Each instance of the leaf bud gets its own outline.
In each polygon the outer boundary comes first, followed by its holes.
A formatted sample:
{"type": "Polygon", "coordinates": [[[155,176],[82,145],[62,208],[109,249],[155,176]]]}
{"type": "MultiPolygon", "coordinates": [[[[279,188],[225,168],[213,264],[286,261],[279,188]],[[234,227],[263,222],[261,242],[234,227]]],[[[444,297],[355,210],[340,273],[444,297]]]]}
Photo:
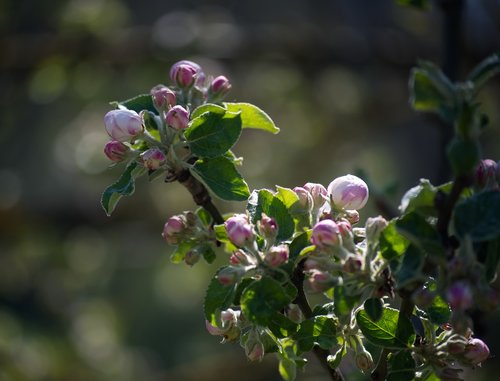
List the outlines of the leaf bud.
{"type": "Polygon", "coordinates": [[[277,246],[273,246],[267,253],[264,258],[264,262],[268,265],[272,267],[277,267],[287,262],[289,257],[289,247],[284,244],[277,246]]]}
{"type": "Polygon", "coordinates": [[[152,97],[153,103],[156,109],[160,112],[166,110],[172,106],[176,105],[176,94],[171,90],[167,87],[162,85],[158,85],[153,87],[150,92],[152,97]]]}
{"type": "Polygon", "coordinates": [[[178,105],[169,109],[165,117],[166,121],[168,125],[177,130],[184,130],[188,126],[189,120],[189,112],[183,107],[178,105]]]}
{"type": "Polygon", "coordinates": [[[249,223],[248,218],[245,214],[236,214],[225,221],[224,225],[229,238],[232,243],[239,247],[243,247],[249,242],[253,241],[254,237],[254,232],[253,225],[249,223]]]}
{"type": "Polygon", "coordinates": [[[312,231],[311,242],[319,248],[323,249],[339,245],[340,241],[340,233],[338,225],[332,220],[327,219],[319,222],[314,226],[312,231]]]}
{"type": "Polygon", "coordinates": [[[165,163],[166,157],[162,150],[155,148],[151,148],[141,153],[140,158],[144,167],[151,171],[158,169],[165,163]]]}
{"type": "Polygon", "coordinates": [[[477,365],[489,358],[490,351],[487,345],[481,340],[477,338],[470,339],[465,348],[464,354],[463,354],[465,358],[469,361],[471,365],[477,365]]]}
{"type": "Polygon", "coordinates": [[[105,128],[108,134],[113,140],[121,142],[130,141],[143,133],[144,128],[142,119],[139,114],[132,110],[120,109],[110,111],[105,115],[104,120],[105,128]]]}
{"type": "Polygon", "coordinates": [[[120,162],[126,159],[127,155],[130,151],[129,147],[121,142],[114,140],[107,142],[104,148],[104,153],[111,161],[116,162],[120,162]]]}
{"type": "Polygon", "coordinates": [[[176,215],[169,218],[165,224],[162,235],[166,242],[172,245],[175,245],[179,243],[186,228],[186,223],[183,217],[179,215],[176,215]]]}
{"type": "Polygon", "coordinates": [[[335,179],[330,183],[327,190],[331,200],[336,207],[349,210],[357,210],[364,207],[368,199],[369,193],[367,184],[363,180],[356,176],[348,174],[349,175],[342,176],[335,179]]]}
{"type": "Polygon", "coordinates": [[[328,192],[326,188],[322,185],[321,184],[308,182],[302,187],[305,189],[311,194],[313,202],[313,209],[315,210],[319,210],[325,203],[328,198],[328,192]]]}

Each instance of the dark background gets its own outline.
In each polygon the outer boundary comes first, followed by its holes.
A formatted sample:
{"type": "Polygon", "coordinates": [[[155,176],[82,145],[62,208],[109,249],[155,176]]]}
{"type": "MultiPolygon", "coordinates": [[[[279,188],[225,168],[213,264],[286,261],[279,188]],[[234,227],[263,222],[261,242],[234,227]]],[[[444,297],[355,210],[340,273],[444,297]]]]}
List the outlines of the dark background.
{"type": "MultiPolygon", "coordinates": [[[[120,168],[111,169],[101,150],[107,139],[102,120],[111,100],[122,100],[147,91],[157,83],[167,83],[170,65],[180,59],[193,59],[213,75],[226,74],[234,86],[227,100],[250,101],[266,110],[282,130],[277,137],[257,131],[246,131],[234,151],[246,159],[241,170],[252,189],[279,185],[293,187],[310,181],[328,184],[334,177],[363,169],[370,180],[396,207],[404,191],[424,177],[437,183],[448,179],[442,170],[441,125],[435,118],[414,113],[408,105],[407,75],[419,58],[443,64],[447,45],[443,43],[444,14],[435,1],[428,12],[399,6],[390,0],[166,1],[96,0],[0,1],[0,380],[220,380],[279,380],[274,356],[260,364],[248,364],[239,345],[222,345],[205,331],[202,310],[204,290],[217,266],[228,260],[224,254],[212,265],[201,263],[192,268],[169,263],[170,249],[159,236],[165,221],[171,215],[194,207],[189,197],[179,185],[139,181],[135,196],[122,200],[112,218],[107,218],[99,205],[101,191],[119,176],[120,168]]],[[[470,0],[465,2],[463,30],[455,30],[460,39],[458,58],[452,60],[460,79],[483,58],[500,49],[500,0],[470,0]]],[[[483,158],[500,159],[500,83],[497,77],[481,93],[480,97],[492,125],[483,135],[483,158]]],[[[494,355],[500,352],[499,312],[483,317],[479,328],[494,355]]],[[[498,369],[498,361],[492,359],[467,377],[488,380],[498,369]]],[[[323,372],[313,362],[298,380],[325,380],[323,372]]],[[[379,213],[372,202],[361,213],[362,220],[379,213]]],[[[243,211],[244,204],[232,204],[222,210],[243,211]]]]}

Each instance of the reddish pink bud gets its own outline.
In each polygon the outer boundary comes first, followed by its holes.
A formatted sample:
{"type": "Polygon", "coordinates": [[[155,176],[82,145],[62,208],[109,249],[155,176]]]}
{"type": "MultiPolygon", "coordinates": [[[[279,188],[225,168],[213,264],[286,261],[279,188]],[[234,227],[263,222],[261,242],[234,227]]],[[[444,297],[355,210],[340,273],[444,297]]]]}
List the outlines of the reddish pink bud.
{"type": "Polygon", "coordinates": [[[231,265],[237,266],[239,265],[246,266],[251,264],[255,264],[255,262],[253,258],[252,258],[243,251],[241,250],[237,250],[232,253],[232,254],[229,261],[231,265]]]}
{"type": "Polygon", "coordinates": [[[305,189],[301,187],[297,187],[293,188],[294,193],[295,192],[299,199],[298,203],[301,209],[305,211],[311,211],[313,206],[313,200],[311,194],[305,189]]]}
{"type": "Polygon", "coordinates": [[[260,234],[265,238],[270,238],[272,239],[276,237],[278,233],[278,226],[274,218],[268,216],[264,213],[263,212],[261,218],[257,223],[257,227],[260,234]]]}
{"type": "Polygon", "coordinates": [[[117,141],[110,141],[108,142],[107,142],[104,148],[104,152],[107,157],[112,161],[115,162],[120,162],[124,160],[127,156],[127,153],[130,152],[130,148],[121,142],[117,141]]]}
{"type": "Polygon", "coordinates": [[[326,248],[336,246],[338,245],[340,240],[339,235],[340,232],[337,224],[333,220],[327,219],[319,222],[314,226],[312,231],[311,242],[319,248],[326,248]]]}
{"type": "Polygon", "coordinates": [[[453,310],[465,310],[469,308],[473,305],[473,294],[470,287],[467,283],[463,282],[456,282],[449,287],[446,291],[446,297],[448,302],[453,310]]]}
{"type": "Polygon", "coordinates": [[[477,338],[472,338],[468,343],[465,348],[464,357],[469,360],[472,365],[477,365],[486,360],[490,356],[490,351],[487,345],[481,340],[477,338]]]}
{"type": "Polygon", "coordinates": [[[176,93],[171,90],[165,86],[161,85],[157,85],[151,89],[151,93],[154,105],[156,109],[160,111],[165,110],[172,106],[176,105],[176,93]]]}
{"type": "Polygon", "coordinates": [[[306,190],[311,194],[313,202],[313,208],[317,210],[321,208],[325,203],[328,198],[328,192],[326,188],[322,185],[321,184],[308,182],[302,187],[306,190]]]}
{"type": "Polygon", "coordinates": [[[164,153],[160,149],[156,148],[151,148],[141,153],[140,157],[143,164],[146,168],[150,170],[154,170],[158,169],[165,163],[166,157],[164,153]]]}
{"type": "Polygon", "coordinates": [[[212,97],[218,99],[222,98],[232,87],[229,81],[226,77],[221,75],[221,76],[216,77],[212,82],[210,86],[209,92],[212,97]]]}
{"type": "Polygon", "coordinates": [[[323,292],[333,287],[335,283],[330,274],[326,272],[318,270],[313,270],[308,273],[309,274],[308,281],[310,289],[315,292],[323,292]]]}
{"type": "Polygon", "coordinates": [[[227,220],[224,225],[229,238],[234,245],[241,247],[254,239],[254,233],[253,226],[249,223],[247,215],[242,214],[237,214],[227,220]]]}
{"type": "Polygon", "coordinates": [[[170,244],[174,245],[179,243],[179,238],[186,228],[185,220],[180,216],[176,215],[178,216],[173,216],[168,219],[164,226],[162,235],[166,242],[170,244]]]}
{"type": "Polygon", "coordinates": [[[349,210],[358,210],[365,206],[369,194],[368,187],[363,180],[355,176],[349,174],[349,175],[342,176],[335,179],[328,185],[328,193],[336,207],[349,210]]]}
{"type": "Polygon", "coordinates": [[[490,159],[483,159],[480,163],[476,170],[475,175],[475,185],[480,189],[488,188],[492,188],[497,185],[496,181],[497,163],[490,159]]]}
{"type": "Polygon", "coordinates": [[[182,88],[188,88],[194,85],[197,77],[198,73],[201,73],[201,67],[195,63],[190,61],[184,60],[176,63],[171,67],[170,72],[170,76],[171,80],[175,82],[178,87],[182,88]]]}
{"type": "Polygon", "coordinates": [[[104,120],[105,128],[110,137],[112,137],[114,141],[124,142],[132,140],[142,133],[144,128],[143,126],[142,119],[135,111],[118,109],[110,111],[105,115],[104,120]]]}
{"type": "Polygon", "coordinates": [[[336,222],[339,229],[339,232],[343,239],[348,239],[352,237],[353,236],[351,223],[345,219],[341,219],[341,220],[336,222]]]}
{"type": "Polygon", "coordinates": [[[178,105],[171,108],[167,113],[165,118],[168,125],[177,130],[181,130],[185,129],[188,125],[189,121],[189,113],[183,106],[178,105]]]}
{"type": "Polygon", "coordinates": [[[245,273],[245,269],[243,267],[239,266],[228,266],[219,271],[217,275],[217,279],[221,284],[226,286],[234,284],[239,281],[244,274],[245,273]]]}
{"type": "Polygon", "coordinates": [[[275,246],[271,248],[267,254],[266,254],[264,259],[265,263],[272,267],[277,267],[287,262],[289,255],[289,249],[287,245],[278,245],[280,246],[275,246]]]}

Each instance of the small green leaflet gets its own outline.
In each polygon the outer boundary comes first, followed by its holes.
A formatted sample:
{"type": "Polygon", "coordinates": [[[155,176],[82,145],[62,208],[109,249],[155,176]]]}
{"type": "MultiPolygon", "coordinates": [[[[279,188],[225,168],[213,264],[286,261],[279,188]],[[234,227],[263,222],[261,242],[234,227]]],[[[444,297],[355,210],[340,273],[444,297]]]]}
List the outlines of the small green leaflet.
{"type": "Polygon", "coordinates": [[[214,326],[218,325],[220,316],[217,316],[217,314],[231,306],[236,292],[236,284],[226,286],[221,284],[215,276],[209,284],[204,301],[204,313],[207,321],[214,326]]]}
{"type": "Polygon", "coordinates": [[[146,169],[135,162],[130,162],[127,166],[125,170],[117,181],[105,189],[101,198],[101,204],[108,216],[110,216],[114,210],[118,202],[122,196],[128,196],[134,193],[135,189],[135,180],[139,177],[147,173],[146,169]]]}
{"type": "Polygon", "coordinates": [[[221,156],[213,159],[201,159],[195,162],[194,166],[191,168],[191,172],[199,179],[218,197],[224,200],[233,201],[244,201],[249,197],[250,193],[247,184],[237,170],[233,162],[225,157],[221,156]]]}
{"type": "Polygon", "coordinates": [[[242,126],[244,128],[260,129],[275,134],[277,134],[280,130],[274,123],[267,113],[262,110],[256,106],[249,103],[223,103],[224,107],[231,112],[241,112],[242,126]]]}
{"type": "Polygon", "coordinates": [[[294,338],[297,342],[298,354],[310,351],[315,345],[319,345],[321,348],[328,349],[337,344],[336,329],[335,319],[327,316],[316,316],[302,322],[298,331],[294,336],[294,338]]]}
{"type": "Polygon", "coordinates": [[[400,316],[399,311],[391,308],[385,307],[383,310],[382,317],[376,322],[372,321],[365,310],[361,309],[356,315],[356,320],[358,325],[366,339],[372,343],[379,346],[391,348],[409,348],[413,343],[415,339],[415,333],[412,325],[409,319],[404,316],[400,316]]]}

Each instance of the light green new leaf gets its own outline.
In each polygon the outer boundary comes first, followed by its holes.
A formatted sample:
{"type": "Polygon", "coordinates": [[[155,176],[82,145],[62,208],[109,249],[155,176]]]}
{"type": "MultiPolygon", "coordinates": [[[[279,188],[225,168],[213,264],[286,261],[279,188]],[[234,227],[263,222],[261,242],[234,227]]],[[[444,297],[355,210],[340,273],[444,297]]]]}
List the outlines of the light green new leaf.
{"type": "Polygon", "coordinates": [[[108,216],[111,215],[122,196],[128,196],[134,193],[135,189],[135,180],[146,173],[146,169],[135,162],[130,162],[127,166],[125,170],[117,181],[105,189],[101,198],[101,204],[108,216]]]}
{"type": "Polygon", "coordinates": [[[280,130],[274,123],[267,113],[266,113],[255,105],[247,103],[224,103],[224,107],[231,112],[241,112],[242,126],[244,128],[260,129],[275,134],[277,134],[280,130]]]}

